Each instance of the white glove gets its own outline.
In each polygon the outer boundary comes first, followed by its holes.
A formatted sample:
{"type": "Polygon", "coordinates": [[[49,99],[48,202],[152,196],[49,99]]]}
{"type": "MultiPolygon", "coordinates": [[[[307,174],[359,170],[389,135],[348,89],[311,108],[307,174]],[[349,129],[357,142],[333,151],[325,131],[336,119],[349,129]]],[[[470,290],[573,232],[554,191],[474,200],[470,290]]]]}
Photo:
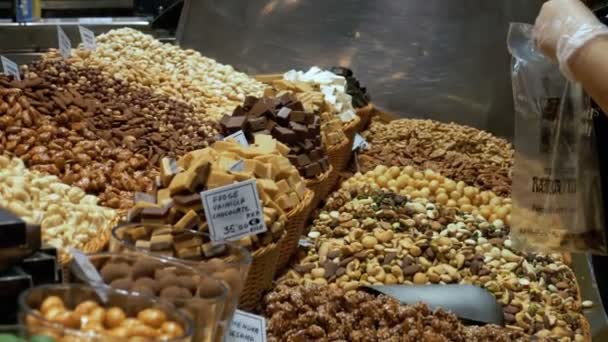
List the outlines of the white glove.
{"type": "Polygon", "coordinates": [[[583,3],[578,0],[551,0],[543,4],[541,11],[536,20],[533,32],[534,41],[536,45],[544,54],[553,59],[556,59],[560,66],[562,73],[570,80],[574,79],[569,68],[569,62],[571,57],[582,47],[587,43],[599,36],[608,35],[608,28],[598,20],[595,16],[583,3]]]}

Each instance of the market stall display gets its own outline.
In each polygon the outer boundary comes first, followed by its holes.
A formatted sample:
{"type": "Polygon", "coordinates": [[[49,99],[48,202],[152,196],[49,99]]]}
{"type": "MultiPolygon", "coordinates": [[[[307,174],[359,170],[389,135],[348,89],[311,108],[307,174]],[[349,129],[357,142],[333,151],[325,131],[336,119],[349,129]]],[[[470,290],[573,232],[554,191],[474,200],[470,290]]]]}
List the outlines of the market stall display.
{"type": "Polygon", "coordinates": [[[358,162],[362,172],[366,172],[372,169],[377,165],[394,166],[405,166],[409,165],[424,169],[431,169],[456,181],[463,181],[468,185],[476,186],[483,190],[491,190],[499,195],[510,195],[511,173],[513,161],[513,146],[503,139],[494,136],[489,133],[474,128],[452,123],[448,124],[430,120],[408,119],[394,120],[386,123],[378,118],[373,120],[368,130],[363,132],[363,136],[371,146],[360,154],[358,162]]]}
{"type": "Polygon", "coordinates": [[[244,100],[246,95],[261,96],[266,86],[245,74],[235,71],[231,66],[221,64],[193,50],[184,50],[175,45],[163,43],[150,36],[129,28],[125,28],[110,31],[97,37],[95,52],[82,49],[76,50],[72,60],[87,66],[97,67],[118,78],[147,87],[155,92],[183,100],[193,106],[203,119],[219,120],[223,115],[229,113],[244,100]]]}
{"type": "Polygon", "coordinates": [[[575,278],[570,268],[565,264],[561,255],[547,255],[520,253],[512,249],[507,227],[500,219],[490,223],[481,216],[469,214],[422,199],[412,200],[405,196],[390,192],[359,189],[351,193],[343,189],[333,194],[334,200],[328,201],[326,209],[315,220],[310,233],[314,246],[308,253],[285,277],[304,284],[313,283],[351,291],[362,285],[385,284],[435,284],[466,283],[480,286],[493,293],[502,304],[507,326],[541,337],[567,337],[581,339],[584,333],[580,324],[582,306],[575,278]]]}

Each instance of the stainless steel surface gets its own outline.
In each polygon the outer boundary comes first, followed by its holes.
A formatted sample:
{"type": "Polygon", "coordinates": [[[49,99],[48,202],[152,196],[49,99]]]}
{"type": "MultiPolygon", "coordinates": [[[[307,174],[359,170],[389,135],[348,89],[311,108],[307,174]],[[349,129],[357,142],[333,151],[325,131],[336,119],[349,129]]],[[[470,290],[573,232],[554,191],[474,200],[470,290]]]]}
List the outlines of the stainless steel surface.
{"type": "Polygon", "coordinates": [[[582,299],[585,300],[590,300],[594,303],[593,307],[584,311],[584,313],[591,326],[591,332],[593,341],[608,341],[608,318],[603,307],[599,291],[593,272],[593,268],[591,264],[591,260],[589,256],[582,254],[572,254],[572,267],[576,275],[580,287],[582,299]]]}
{"type": "Polygon", "coordinates": [[[43,0],[41,6],[42,10],[63,10],[86,9],[123,8],[133,8],[134,2],[133,0],[105,0],[101,1],[89,0],[43,0]]]}
{"type": "Polygon", "coordinates": [[[435,0],[344,0],[340,1],[312,0],[186,0],[177,37],[178,42],[185,47],[197,49],[206,55],[250,73],[281,72],[291,68],[307,68],[314,65],[327,67],[338,64],[351,67],[368,87],[375,103],[388,110],[409,117],[423,117],[472,125],[511,138],[513,127],[513,109],[509,70],[510,59],[506,47],[506,35],[509,21],[533,22],[543,0],[465,0],[457,1],[435,0]]]}

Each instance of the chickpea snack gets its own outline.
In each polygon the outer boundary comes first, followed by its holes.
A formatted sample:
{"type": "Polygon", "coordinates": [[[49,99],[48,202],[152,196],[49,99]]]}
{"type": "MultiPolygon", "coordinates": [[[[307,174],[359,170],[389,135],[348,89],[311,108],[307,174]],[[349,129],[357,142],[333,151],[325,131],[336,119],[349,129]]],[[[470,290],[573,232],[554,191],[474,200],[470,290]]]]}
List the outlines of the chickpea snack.
{"type": "Polygon", "coordinates": [[[72,285],[52,285],[36,287],[22,293],[19,299],[20,309],[20,317],[29,335],[45,335],[53,338],[58,342],[101,341],[192,341],[192,322],[177,312],[170,304],[157,301],[147,296],[132,296],[122,291],[70,284],[72,285]],[[106,295],[107,301],[103,300],[96,290],[106,295]]]}

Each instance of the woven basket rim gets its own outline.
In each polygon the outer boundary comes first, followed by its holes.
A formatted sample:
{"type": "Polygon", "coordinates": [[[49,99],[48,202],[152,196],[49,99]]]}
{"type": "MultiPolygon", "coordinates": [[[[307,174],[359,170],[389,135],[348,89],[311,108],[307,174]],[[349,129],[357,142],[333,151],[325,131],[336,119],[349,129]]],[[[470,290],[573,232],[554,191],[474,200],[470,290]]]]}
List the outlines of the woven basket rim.
{"type": "Polygon", "coordinates": [[[348,138],[344,138],[340,143],[329,146],[326,147],[327,153],[335,152],[337,150],[344,147],[344,146],[349,144],[349,140],[348,138]]]}
{"type": "MultiPolygon", "coordinates": [[[[115,225],[116,226],[122,217],[121,213],[117,211],[114,217],[106,222],[97,235],[85,243],[82,248],[82,251],[87,254],[100,252],[104,250],[106,246],[110,239],[111,231],[115,225]]],[[[59,251],[59,263],[63,266],[68,265],[72,259],[72,255],[66,251],[66,248],[59,251]]]]}
{"type": "Polygon", "coordinates": [[[309,206],[312,201],[314,197],[314,192],[311,190],[307,188],[306,191],[304,198],[297,206],[288,213],[287,212],[287,217],[290,218],[295,216],[299,214],[309,206]]]}
{"type": "Polygon", "coordinates": [[[333,171],[333,167],[330,163],[328,170],[321,174],[321,177],[316,178],[312,179],[305,179],[306,185],[315,185],[321,183],[327,179],[333,171]]]}
{"type": "Polygon", "coordinates": [[[343,131],[346,131],[354,129],[359,123],[360,119],[361,120],[359,116],[358,115],[354,117],[353,120],[349,121],[346,125],[343,125],[343,131]]]}

